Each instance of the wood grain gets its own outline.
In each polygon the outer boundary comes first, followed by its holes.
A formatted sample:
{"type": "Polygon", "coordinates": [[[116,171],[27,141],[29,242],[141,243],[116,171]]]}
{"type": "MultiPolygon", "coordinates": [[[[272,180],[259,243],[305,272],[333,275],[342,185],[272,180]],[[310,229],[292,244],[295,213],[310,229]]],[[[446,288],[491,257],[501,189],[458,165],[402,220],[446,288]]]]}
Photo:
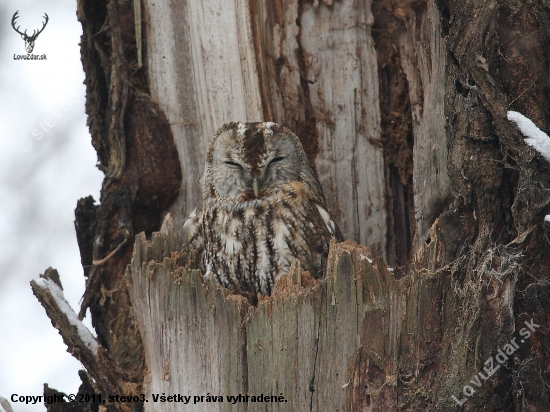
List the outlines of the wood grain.
{"type": "MultiPolygon", "coordinates": [[[[132,261],[127,274],[130,294],[144,345],[148,370],[145,389],[149,402],[145,404],[145,411],[177,411],[182,405],[151,402],[152,394],[212,395],[223,396],[224,402],[210,403],[200,402],[192,406],[194,411],[264,411],[266,404],[252,402],[231,404],[226,397],[242,394],[284,396],[285,402],[270,403],[270,411],[312,410],[316,411],[345,410],[347,392],[359,390],[355,375],[365,375],[365,365],[377,365],[372,375],[381,374],[381,388],[369,387],[373,397],[380,392],[390,397],[390,403],[396,403],[394,387],[382,388],[395,372],[395,362],[387,360],[396,357],[395,325],[399,317],[399,300],[396,296],[397,284],[383,262],[367,249],[349,241],[340,244],[332,243],[327,279],[312,287],[302,287],[284,275],[272,297],[264,299],[257,307],[252,306],[242,297],[231,294],[214,281],[204,283],[198,271],[178,266],[177,239],[166,224],[165,231],[154,235],[148,242],[143,234],[137,236],[132,261]],[[375,336],[370,320],[377,319],[375,336]]],[[[363,403],[366,399],[359,396],[357,402],[363,403]]]]}
{"type": "Polygon", "coordinates": [[[144,2],[147,24],[148,66],[152,97],[160,103],[170,121],[180,156],[184,177],[180,197],[170,211],[176,221],[181,220],[200,203],[201,196],[198,181],[203,171],[205,146],[216,129],[228,121],[276,121],[289,127],[298,134],[315,166],[324,189],[330,211],[334,214],[346,237],[367,245],[381,255],[385,255],[386,221],[384,163],[382,149],[370,143],[380,137],[380,122],[376,57],[370,30],[373,20],[370,10],[370,2],[364,3],[347,0],[330,5],[302,3],[290,0],[278,1],[272,5],[265,2],[185,1],[181,3],[149,0],[144,2]]]}

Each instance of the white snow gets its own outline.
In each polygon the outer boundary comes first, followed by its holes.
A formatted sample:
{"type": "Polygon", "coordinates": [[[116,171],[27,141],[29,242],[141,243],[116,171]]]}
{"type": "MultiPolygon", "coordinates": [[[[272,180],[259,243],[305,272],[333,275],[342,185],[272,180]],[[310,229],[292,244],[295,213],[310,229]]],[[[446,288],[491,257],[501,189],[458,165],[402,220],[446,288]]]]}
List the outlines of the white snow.
{"type": "Polygon", "coordinates": [[[530,119],[518,112],[512,111],[508,111],[507,116],[508,120],[513,121],[518,127],[523,135],[526,137],[525,142],[536,150],[550,163],[550,137],[536,126],[530,119]]]}
{"type": "MultiPolygon", "coordinates": [[[[360,253],[359,254],[361,260],[367,260],[371,265],[373,261],[373,260],[364,255],[360,253]]],[[[388,271],[392,273],[394,272],[394,268],[392,267],[387,267],[388,271]]]]}
{"type": "Polygon", "coordinates": [[[360,254],[360,259],[362,260],[366,260],[370,263],[372,264],[373,261],[371,261],[373,260],[364,255],[360,253],[359,256],[360,254]]]}
{"type": "Polygon", "coordinates": [[[40,278],[35,281],[38,286],[49,291],[60,309],[67,317],[70,323],[76,327],[80,338],[89,349],[96,355],[98,351],[98,343],[86,326],[79,320],[77,315],[70,306],[68,302],[65,300],[62,289],[52,280],[47,278],[40,278]]]}
{"type": "Polygon", "coordinates": [[[550,215],[546,215],[544,219],[545,222],[550,222],[550,215]]]}

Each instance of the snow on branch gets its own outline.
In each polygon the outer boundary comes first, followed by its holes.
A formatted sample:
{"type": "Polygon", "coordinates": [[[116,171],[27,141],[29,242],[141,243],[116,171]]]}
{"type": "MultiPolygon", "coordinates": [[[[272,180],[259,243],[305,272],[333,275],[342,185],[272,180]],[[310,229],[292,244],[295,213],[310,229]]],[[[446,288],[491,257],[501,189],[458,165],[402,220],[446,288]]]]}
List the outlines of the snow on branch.
{"type": "Polygon", "coordinates": [[[81,322],[76,314],[64,297],[62,287],[57,270],[48,268],[40,279],[31,281],[31,285],[33,292],[44,308],[53,325],[59,332],[68,348],[69,352],[82,363],[90,377],[95,381],[94,386],[95,390],[104,393],[121,393],[125,390],[133,390],[136,394],[140,385],[130,381],[126,371],[118,366],[108,353],[99,343],[86,326],[81,322]]]}
{"type": "Polygon", "coordinates": [[[518,127],[523,135],[526,137],[525,142],[536,150],[550,163],[550,137],[536,126],[530,119],[518,112],[512,111],[507,111],[507,119],[515,123],[518,127]]]}
{"type": "Polygon", "coordinates": [[[69,349],[77,347],[81,350],[89,350],[92,356],[97,356],[99,344],[87,327],[79,320],[77,315],[71,307],[64,297],[58,273],[55,269],[48,268],[44,274],[40,279],[31,281],[31,286],[35,295],[44,307],[54,326],[58,329],[69,349]]]}

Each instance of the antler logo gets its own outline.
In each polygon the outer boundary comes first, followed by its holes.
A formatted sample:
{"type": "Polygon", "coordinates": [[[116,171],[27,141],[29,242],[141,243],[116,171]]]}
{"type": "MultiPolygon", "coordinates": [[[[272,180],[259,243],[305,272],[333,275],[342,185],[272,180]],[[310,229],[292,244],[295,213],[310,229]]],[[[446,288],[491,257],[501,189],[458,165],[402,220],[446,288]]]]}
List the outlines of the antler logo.
{"type": "Polygon", "coordinates": [[[21,35],[21,36],[25,42],[25,45],[27,53],[32,53],[36,39],[40,33],[44,30],[49,20],[49,18],[47,14],[44,15],[45,20],[41,29],[39,30],[34,30],[31,36],[27,35],[27,30],[24,32],[19,31],[19,26],[15,27],[16,21],[18,17],[18,11],[16,11],[13,16],[11,22],[12,26],[17,33],[21,35]]]}

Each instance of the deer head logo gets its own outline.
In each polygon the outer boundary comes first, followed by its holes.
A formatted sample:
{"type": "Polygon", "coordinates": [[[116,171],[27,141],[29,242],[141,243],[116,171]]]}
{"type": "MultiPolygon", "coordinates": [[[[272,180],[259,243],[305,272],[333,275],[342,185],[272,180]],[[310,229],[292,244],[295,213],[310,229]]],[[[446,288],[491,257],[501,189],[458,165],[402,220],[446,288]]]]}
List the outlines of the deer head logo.
{"type": "Polygon", "coordinates": [[[27,35],[27,29],[23,32],[19,31],[19,26],[15,27],[16,21],[18,17],[18,11],[16,11],[13,16],[11,22],[12,26],[17,33],[21,35],[21,36],[25,42],[25,45],[27,53],[32,53],[36,39],[40,33],[44,30],[49,20],[48,14],[44,13],[45,20],[41,29],[39,30],[34,30],[31,36],[27,35]]]}

